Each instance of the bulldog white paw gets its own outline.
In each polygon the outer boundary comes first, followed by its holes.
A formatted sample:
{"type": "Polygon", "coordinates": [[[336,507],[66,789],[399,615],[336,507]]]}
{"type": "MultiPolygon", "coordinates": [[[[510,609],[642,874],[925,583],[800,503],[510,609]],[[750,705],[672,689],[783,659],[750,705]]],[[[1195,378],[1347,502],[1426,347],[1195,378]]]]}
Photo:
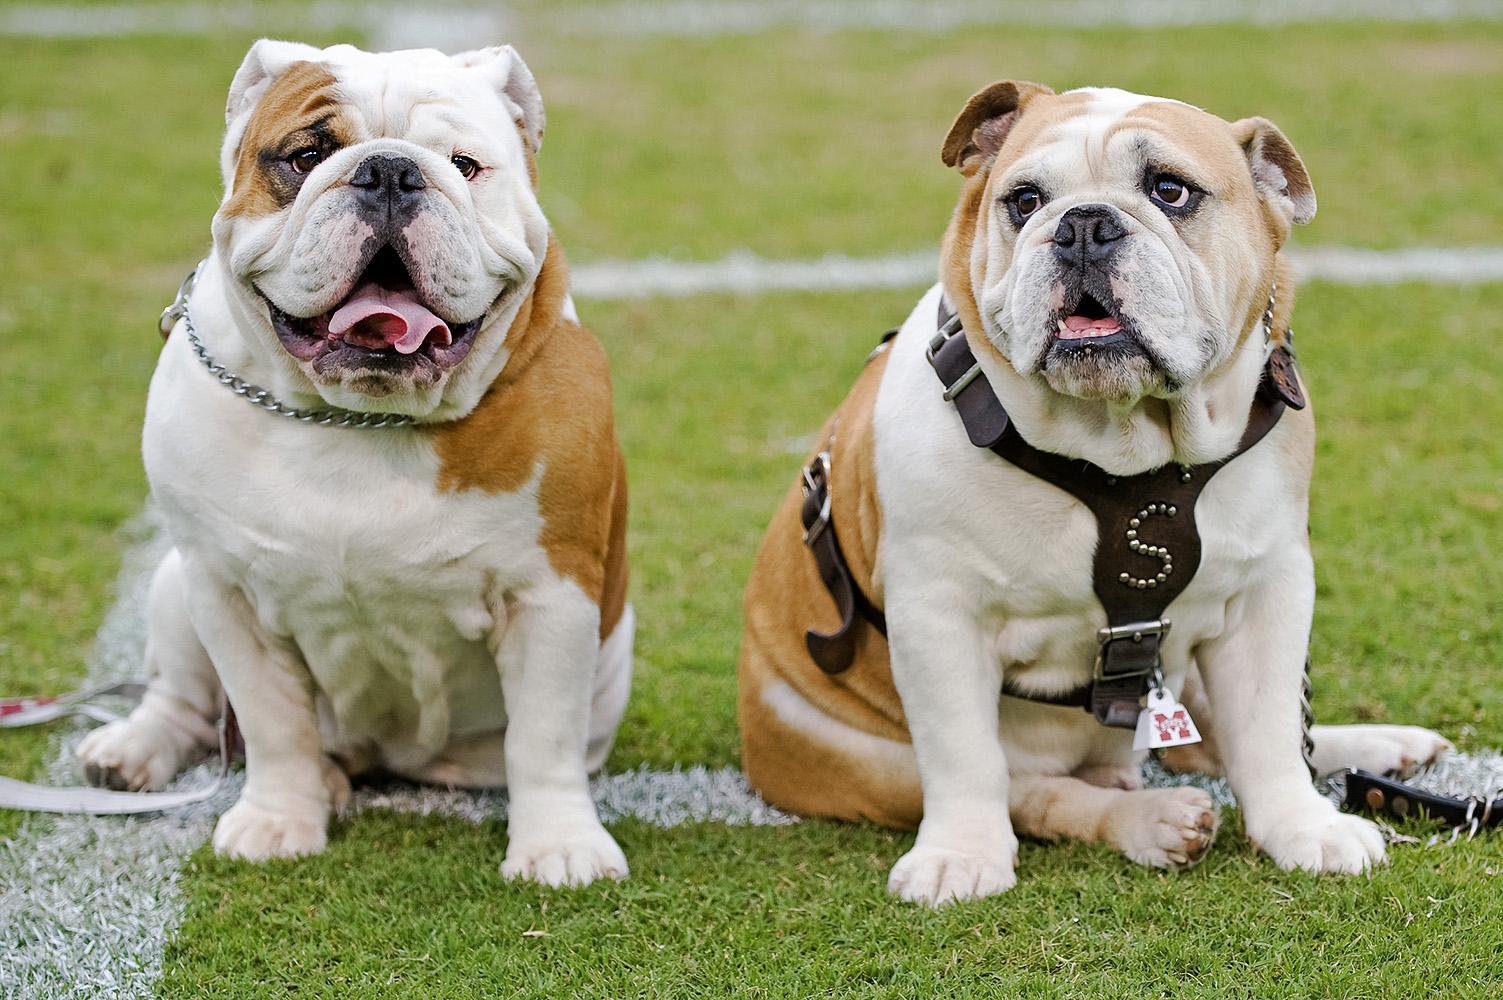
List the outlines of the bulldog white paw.
{"type": "Polygon", "coordinates": [[[316,817],[271,811],[242,800],[221,817],[214,832],[213,845],[216,853],[229,858],[258,861],[282,857],[289,858],[322,853],[327,843],[327,815],[321,812],[316,817]]]}
{"type": "Polygon", "coordinates": [[[1339,812],[1327,802],[1319,800],[1324,808],[1306,818],[1288,818],[1253,839],[1280,867],[1322,873],[1360,874],[1386,861],[1386,846],[1383,836],[1375,824],[1360,817],[1339,812]]]}
{"type": "Polygon", "coordinates": [[[512,840],[500,869],[506,879],[525,879],[551,887],[577,887],[586,885],[604,876],[618,881],[628,875],[628,866],[624,854],[609,833],[601,827],[582,834],[545,843],[534,841],[525,844],[512,840]]]}
{"type": "Polygon", "coordinates": [[[1108,839],[1133,861],[1158,868],[1186,869],[1195,865],[1205,856],[1214,840],[1219,824],[1219,811],[1208,794],[1198,789],[1185,787],[1157,789],[1135,792],[1123,797],[1108,816],[1108,839]]]}
{"type": "Polygon", "coordinates": [[[1016,849],[994,856],[971,854],[940,848],[916,846],[897,862],[890,875],[887,889],[904,900],[937,907],[950,903],[982,898],[999,894],[1013,887],[1016,882],[1016,849]]]}
{"type": "Polygon", "coordinates": [[[88,734],[76,751],[87,781],[96,786],[128,791],[158,791],[175,777],[185,763],[192,748],[191,738],[185,738],[170,725],[152,718],[131,717],[108,724],[88,734]]]}

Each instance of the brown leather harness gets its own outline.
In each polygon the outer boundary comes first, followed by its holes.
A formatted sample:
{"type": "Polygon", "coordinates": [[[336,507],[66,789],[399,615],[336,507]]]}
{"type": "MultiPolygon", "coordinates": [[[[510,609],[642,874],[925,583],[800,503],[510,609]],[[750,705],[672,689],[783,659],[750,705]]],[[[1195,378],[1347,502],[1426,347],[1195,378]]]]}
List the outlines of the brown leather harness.
{"type": "MultiPolygon", "coordinates": [[[[1094,464],[1035,448],[1019,433],[980,368],[961,329],[960,320],[941,298],[937,328],[926,353],[942,386],[944,398],[954,404],[972,444],[1071,494],[1093,512],[1099,528],[1092,586],[1107,615],[1107,625],[1098,631],[1098,649],[1091,681],[1072,689],[1053,693],[1025,690],[1004,676],[1002,694],[1053,705],[1084,708],[1103,725],[1132,729],[1137,723],[1143,696],[1159,682],[1162,642],[1171,625],[1163,613],[1195,576],[1202,553],[1195,517],[1195,503],[1216,472],[1263,439],[1273,429],[1286,407],[1305,407],[1288,335],[1271,351],[1238,447],[1224,459],[1196,466],[1171,465],[1134,476],[1113,476],[1094,464]]],[[[858,626],[867,625],[886,635],[885,616],[855,583],[842,553],[831,517],[829,454],[823,451],[803,470],[803,534],[840,614],[842,624],[831,633],[808,630],[805,643],[817,666],[832,676],[849,668],[854,660],[858,626]]]]}

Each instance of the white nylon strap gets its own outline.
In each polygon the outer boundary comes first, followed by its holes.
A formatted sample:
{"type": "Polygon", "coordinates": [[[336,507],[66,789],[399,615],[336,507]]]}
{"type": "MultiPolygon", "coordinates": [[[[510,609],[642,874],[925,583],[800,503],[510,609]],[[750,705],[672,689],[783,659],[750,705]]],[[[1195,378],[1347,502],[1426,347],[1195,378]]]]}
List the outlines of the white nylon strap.
{"type": "MultiPolygon", "coordinates": [[[[209,784],[201,788],[166,792],[140,792],[118,791],[88,786],[45,786],[0,776],[0,808],[40,812],[100,815],[136,814],[174,809],[210,798],[219,791],[230,769],[227,705],[222,698],[220,716],[217,724],[220,764],[219,772],[209,784]]],[[[19,700],[6,703],[11,710],[0,716],[0,728],[16,728],[39,724],[69,715],[80,714],[105,722],[119,718],[114,712],[86,703],[91,699],[112,694],[138,700],[146,687],[143,683],[126,681],[86,689],[51,700],[37,700],[23,704],[19,700]]]]}

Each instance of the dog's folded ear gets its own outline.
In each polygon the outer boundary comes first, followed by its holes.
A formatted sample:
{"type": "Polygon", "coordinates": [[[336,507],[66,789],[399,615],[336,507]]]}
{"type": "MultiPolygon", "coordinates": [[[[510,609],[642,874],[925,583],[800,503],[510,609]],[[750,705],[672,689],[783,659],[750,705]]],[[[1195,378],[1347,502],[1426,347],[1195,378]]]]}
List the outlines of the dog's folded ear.
{"type": "Polygon", "coordinates": [[[508,103],[514,120],[524,139],[534,153],[540,149],[546,120],[541,95],[532,73],[515,49],[510,44],[463,52],[451,57],[463,66],[474,68],[488,74],[501,97],[508,103]]]}
{"type": "Polygon", "coordinates": [[[1261,199],[1288,223],[1303,224],[1310,222],[1316,214],[1316,199],[1312,184],[1300,157],[1290,142],[1272,122],[1262,117],[1251,117],[1232,123],[1233,134],[1245,153],[1255,186],[1261,199]]]}
{"type": "Polygon", "coordinates": [[[323,57],[321,50],[306,44],[268,39],[261,39],[253,43],[232,80],[226,106],[226,123],[231,125],[251,111],[272,83],[293,64],[300,62],[317,62],[323,57]]]}
{"type": "Polygon", "coordinates": [[[947,166],[958,167],[962,174],[970,176],[999,151],[1012,127],[1028,101],[1037,96],[1054,94],[1054,90],[1044,85],[1023,81],[999,81],[991,84],[972,96],[954,121],[942,147],[942,159],[947,166]]]}

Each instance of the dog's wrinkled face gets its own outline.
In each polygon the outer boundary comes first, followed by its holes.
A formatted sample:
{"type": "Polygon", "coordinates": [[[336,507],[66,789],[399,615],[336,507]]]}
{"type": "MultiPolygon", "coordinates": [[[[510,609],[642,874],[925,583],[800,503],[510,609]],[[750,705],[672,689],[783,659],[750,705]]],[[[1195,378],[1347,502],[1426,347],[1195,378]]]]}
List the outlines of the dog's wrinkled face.
{"type": "Polygon", "coordinates": [[[1187,105],[1113,90],[1080,90],[1058,95],[1036,84],[1005,82],[973,96],[946,140],[945,159],[972,178],[953,229],[971,237],[962,266],[986,334],[1019,374],[1042,380],[1052,391],[1074,397],[1132,401],[1147,396],[1173,397],[1217,369],[1257,325],[1271,279],[1274,254],[1293,222],[1306,222],[1314,213],[1314,195],[1297,154],[1272,124],[1257,118],[1232,124],[1187,105]]]}
{"type": "Polygon", "coordinates": [[[227,194],[213,223],[216,248],[236,278],[264,354],[335,406],[415,414],[468,409],[498,371],[505,323],[492,322],[531,287],[547,248],[547,227],[533,191],[533,162],[544,122],[533,77],[509,46],[450,57],[431,50],[370,54],[343,45],[324,50],[265,40],[253,47],[231,88],[223,162],[227,194]]]}

